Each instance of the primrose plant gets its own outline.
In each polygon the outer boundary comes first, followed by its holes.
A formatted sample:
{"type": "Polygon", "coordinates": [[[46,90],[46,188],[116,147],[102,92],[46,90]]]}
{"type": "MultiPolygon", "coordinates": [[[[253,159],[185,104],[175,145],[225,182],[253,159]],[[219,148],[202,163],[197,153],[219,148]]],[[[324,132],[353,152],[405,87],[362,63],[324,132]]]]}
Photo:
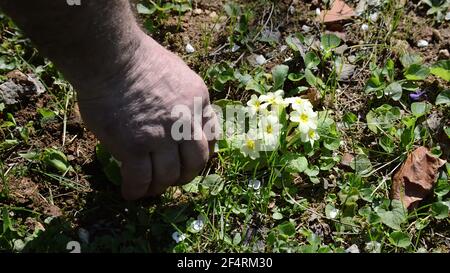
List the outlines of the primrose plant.
{"type": "Polygon", "coordinates": [[[227,141],[232,148],[240,150],[243,155],[252,159],[256,159],[260,157],[261,153],[268,152],[274,152],[280,149],[286,141],[287,137],[294,135],[298,136],[302,142],[312,144],[320,138],[317,132],[318,124],[318,113],[314,111],[310,101],[299,97],[284,98],[285,91],[281,90],[270,92],[259,96],[253,94],[245,107],[241,107],[236,112],[238,113],[234,119],[227,114],[227,141]]]}

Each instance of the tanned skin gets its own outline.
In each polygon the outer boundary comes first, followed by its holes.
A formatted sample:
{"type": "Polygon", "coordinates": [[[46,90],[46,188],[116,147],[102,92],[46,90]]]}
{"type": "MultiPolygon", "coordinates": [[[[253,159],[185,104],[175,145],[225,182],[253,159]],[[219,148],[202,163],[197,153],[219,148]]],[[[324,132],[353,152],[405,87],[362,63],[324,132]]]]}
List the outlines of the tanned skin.
{"type": "MultiPolygon", "coordinates": [[[[69,6],[66,0],[0,0],[0,7],[24,32],[44,55],[50,59],[76,89],[81,113],[85,124],[122,164],[121,170],[123,179],[122,192],[124,199],[134,200],[163,193],[170,186],[182,184],[190,181],[203,169],[212,151],[214,139],[210,132],[201,131],[199,140],[186,140],[176,141],[171,135],[171,127],[178,120],[171,115],[173,107],[181,105],[186,106],[194,113],[194,98],[200,98],[205,109],[210,106],[208,90],[202,79],[185,64],[181,59],[158,44],[139,27],[128,0],[95,0],[81,1],[81,6],[69,6]]],[[[212,113],[209,118],[203,118],[202,123],[216,124],[217,120],[212,113]]]]}

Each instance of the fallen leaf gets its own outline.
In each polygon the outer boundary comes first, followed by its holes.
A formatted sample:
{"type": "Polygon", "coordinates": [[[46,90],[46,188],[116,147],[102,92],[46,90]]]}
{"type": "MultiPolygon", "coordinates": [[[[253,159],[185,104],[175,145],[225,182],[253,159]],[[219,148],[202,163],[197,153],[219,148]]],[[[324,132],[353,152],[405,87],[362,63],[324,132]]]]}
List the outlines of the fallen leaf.
{"type": "Polygon", "coordinates": [[[320,14],[320,19],[324,24],[333,23],[345,21],[350,19],[354,16],[356,16],[354,10],[343,1],[341,0],[334,0],[331,6],[330,10],[326,10],[320,14]]]}
{"type": "Polygon", "coordinates": [[[407,159],[393,178],[393,185],[391,193],[391,198],[393,199],[400,200],[406,208],[411,209],[417,207],[418,203],[428,196],[430,194],[437,179],[438,171],[447,161],[434,157],[426,147],[420,147],[409,155],[407,159]]]}
{"type": "Polygon", "coordinates": [[[314,87],[310,87],[307,91],[307,93],[301,97],[307,99],[315,106],[315,107],[319,105],[321,101],[322,96],[321,95],[319,91],[314,87]]]}
{"type": "Polygon", "coordinates": [[[346,167],[347,169],[351,169],[351,166],[354,161],[355,156],[349,153],[345,153],[342,157],[341,162],[342,163],[340,163],[342,167],[346,167]]]}

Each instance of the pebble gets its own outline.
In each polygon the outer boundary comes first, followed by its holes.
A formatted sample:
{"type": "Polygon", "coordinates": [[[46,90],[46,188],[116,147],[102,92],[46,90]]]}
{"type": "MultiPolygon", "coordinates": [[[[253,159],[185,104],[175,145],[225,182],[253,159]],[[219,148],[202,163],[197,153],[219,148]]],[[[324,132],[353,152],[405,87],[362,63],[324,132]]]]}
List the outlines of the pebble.
{"type": "Polygon", "coordinates": [[[370,20],[375,23],[378,19],[379,18],[379,14],[376,12],[370,15],[370,20]]]}
{"type": "Polygon", "coordinates": [[[440,59],[446,59],[450,58],[450,55],[449,50],[445,49],[439,51],[439,55],[440,59]]]}
{"type": "Polygon", "coordinates": [[[266,58],[262,55],[257,55],[255,61],[256,59],[256,63],[259,65],[263,65],[267,62],[266,58]]]}
{"type": "Polygon", "coordinates": [[[303,25],[302,28],[303,31],[306,32],[310,32],[311,31],[311,27],[307,25],[303,25]]]}
{"type": "Polygon", "coordinates": [[[195,9],[193,11],[194,14],[199,15],[203,13],[203,10],[199,8],[195,9]]]}
{"type": "Polygon", "coordinates": [[[420,40],[417,42],[417,46],[421,48],[429,47],[427,46],[429,45],[428,41],[424,40],[420,40]]]}
{"type": "Polygon", "coordinates": [[[450,21],[450,12],[447,12],[446,17],[445,15],[445,20],[450,21]]]}
{"type": "Polygon", "coordinates": [[[231,50],[232,53],[234,53],[238,51],[241,47],[239,45],[235,44],[234,44],[231,50]]]}
{"type": "Polygon", "coordinates": [[[363,24],[361,27],[361,30],[365,32],[368,31],[369,27],[367,24],[363,24]]]}
{"type": "Polygon", "coordinates": [[[195,52],[195,49],[189,42],[186,46],[186,52],[189,54],[191,54],[195,52]]]}
{"type": "Polygon", "coordinates": [[[214,12],[212,12],[208,15],[212,18],[217,18],[218,16],[218,14],[217,13],[213,11],[214,12]]]}
{"type": "Polygon", "coordinates": [[[318,17],[319,16],[321,15],[321,12],[320,8],[316,8],[315,13],[318,17]]]}
{"type": "Polygon", "coordinates": [[[355,244],[351,246],[344,251],[347,253],[360,253],[360,251],[357,245],[356,246],[355,244]]]}

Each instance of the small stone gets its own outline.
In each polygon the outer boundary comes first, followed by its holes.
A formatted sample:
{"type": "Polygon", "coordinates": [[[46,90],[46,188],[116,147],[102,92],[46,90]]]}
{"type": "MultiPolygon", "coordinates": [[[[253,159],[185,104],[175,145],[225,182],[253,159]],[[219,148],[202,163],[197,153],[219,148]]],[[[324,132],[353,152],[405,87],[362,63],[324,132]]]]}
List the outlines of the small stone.
{"type": "Polygon", "coordinates": [[[347,60],[350,62],[348,63],[355,64],[357,60],[356,56],[352,55],[351,55],[349,56],[348,56],[347,60]]]}
{"type": "Polygon", "coordinates": [[[429,46],[429,45],[428,41],[424,40],[420,40],[417,42],[417,46],[421,48],[424,48],[429,46]]]}
{"type": "Polygon", "coordinates": [[[310,32],[311,31],[311,27],[307,25],[303,25],[302,28],[303,31],[306,32],[310,32]]]}
{"type": "Polygon", "coordinates": [[[239,45],[235,44],[234,44],[231,50],[232,53],[234,53],[238,51],[241,47],[239,45]]]}
{"type": "Polygon", "coordinates": [[[214,12],[212,12],[208,15],[212,18],[217,18],[218,16],[218,14],[217,13],[213,11],[214,12]]]}
{"type": "Polygon", "coordinates": [[[365,32],[369,30],[369,26],[366,24],[364,24],[361,26],[361,30],[365,32]]]}
{"type": "Polygon", "coordinates": [[[439,58],[442,59],[446,59],[450,58],[450,55],[449,50],[445,49],[441,50],[439,52],[439,58]]]}
{"type": "Polygon", "coordinates": [[[295,10],[294,6],[290,6],[288,10],[288,12],[292,15],[294,15],[295,14],[295,10]]]}
{"type": "Polygon", "coordinates": [[[194,53],[195,52],[195,48],[189,43],[185,46],[187,47],[185,48],[187,53],[190,54],[194,53]]]}
{"type": "Polygon", "coordinates": [[[318,17],[319,16],[321,15],[321,9],[320,8],[316,8],[315,13],[318,17]]]}
{"type": "Polygon", "coordinates": [[[357,245],[356,246],[355,244],[351,246],[344,251],[347,253],[360,253],[360,251],[357,245]]]}
{"type": "Polygon", "coordinates": [[[194,14],[199,15],[203,13],[203,10],[199,8],[195,9],[193,11],[194,14]]]}
{"type": "Polygon", "coordinates": [[[450,12],[447,12],[446,17],[445,15],[445,20],[450,21],[450,12]]]}
{"type": "Polygon", "coordinates": [[[371,22],[375,22],[374,23],[378,21],[379,15],[376,11],[375,13],[371,14],[369,18],[370,18],[371,22]]]}
{"type": "Polygon", "coordinates": [[[255,59],[257,64],[259,65],[263,65],[267,62],[266,58],[262,55],[257,55],[255,59]]]}

